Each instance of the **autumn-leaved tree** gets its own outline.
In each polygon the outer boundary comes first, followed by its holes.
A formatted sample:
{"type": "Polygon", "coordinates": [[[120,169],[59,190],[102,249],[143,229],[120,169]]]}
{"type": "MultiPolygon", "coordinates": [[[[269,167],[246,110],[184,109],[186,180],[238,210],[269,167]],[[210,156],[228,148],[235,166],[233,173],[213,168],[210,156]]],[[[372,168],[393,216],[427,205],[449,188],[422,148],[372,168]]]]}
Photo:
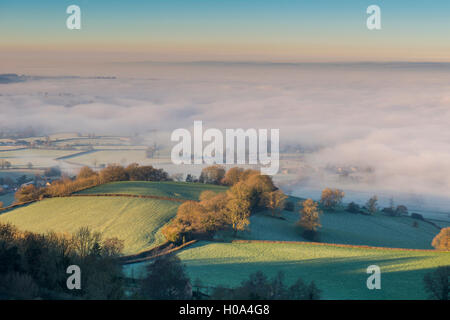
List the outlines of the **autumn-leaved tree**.
{"type": "Polygon", "coordinates": [[[212,184],[220,184],[222,181],[225,175],[225,170],[222,166],[216,165],[212,165],[214,166],[209,166],[205,168],[203,168],[201,174],[199,178],[199,182],[203,183],[212,184]]]}
{"type": "Polygon", "coordinates": [[[85,166],[81,168],[77,176],[77,179],[86,179],[97,175],[97,173],[89,167],[87,166],[85,166]]]}
{"type": "Polygon", "coordinates": [[[335,210],[337,206],[341,204],[345,194],[342,190],[336,189],[327,188],[322,191],[321,202],[322,205],[325,209],[330,210],[335,210]]]}
{"type": "Polygon", "coordinates": [[[246,229],[247,225],[250,223],[249,218],[250,216],[252,203],[249,199],[251,198],[252,188],[243,182],[238,182],[240,183],[235,184],[231,189],[227,191],[227,195],[228,201],[227,201],[224,213],[236,236],[238,231],[242,231],[246,229]]]}
{"type": "Polygon", "coordinates": [[[226,185],[231,186],[239,182],[241,178],[244,171],[242,168],[237,167],[233,167],[228,170],[222,180],[222,184],[226,185]]]}
{"type": "Polygon", "coordinates": [[[446,228],[441,229],[440,233],[433,239],[432,244],[433,247],[438,250],[450,251],[450,227],[446,227],[446,228]]]}
{"type": "Polygon", "coordinates": [[[303,234],[307,239],[314,240],[316,237],[317,228],[321,227],[319,215],[322,214],[318,208],[318,203],[310,199],[303,201],[302,208],[300,211],[301,216],[299,222],[298,220],[298,225],[302,227],[304,231],[303,234]]]}
{"type": "Polygon", "coordinates": [[[128,179],[127,173],[124,167],[119,165],[111,164],[104,169],[100,172],[100,176],[102,183],[105,183],[119,181],[127,181],[128,179]]]}
{"type": "Polygon", "coordinates": [[[285,201],[288,197],[280,190],[275,190],[277,191],[268,192],[264,193],[263,198],[264,205],[272,212],[272,215],[279,215],[284,207],[285,201]]]}

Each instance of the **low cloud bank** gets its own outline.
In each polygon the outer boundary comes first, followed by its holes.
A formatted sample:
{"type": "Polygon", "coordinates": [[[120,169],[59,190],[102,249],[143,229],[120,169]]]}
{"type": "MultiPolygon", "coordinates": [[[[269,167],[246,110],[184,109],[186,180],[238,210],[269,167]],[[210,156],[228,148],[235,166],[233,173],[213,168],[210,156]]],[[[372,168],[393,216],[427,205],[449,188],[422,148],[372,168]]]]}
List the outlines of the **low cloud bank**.
{"type": "MultiPolygon", "coordinates": [[[[111,79],[81,78],[44,78],[0,85],[0,131],[17,130],[30,126],[47,133],[64,131],[93,132],[100,134],[130,135],[139,134],[144,136],[155,130],[160,131],[161,144],[170,145],[170,132],[177,128],[190,128],[195,120],[202,120],[206,127],[223,128],[279,128],[282,144],[296,144],[315,151],[307,154],[305,160],[309,166],[316,168],[337,167],[371,168],[370,178],[365,184],[379,190],[401,190],[405,192],[447,195],[450,188],[450,72],[433,67],[407,68],[379,68],[375,65],[362,67],[282,65],[180,65],[160,67],[140,66],[139,77],[132,78],[129,72],[111,79]]],[[[315,176],[316,181],[322,177],[325,183],[330,182],[320,174],[315,176]]]]}

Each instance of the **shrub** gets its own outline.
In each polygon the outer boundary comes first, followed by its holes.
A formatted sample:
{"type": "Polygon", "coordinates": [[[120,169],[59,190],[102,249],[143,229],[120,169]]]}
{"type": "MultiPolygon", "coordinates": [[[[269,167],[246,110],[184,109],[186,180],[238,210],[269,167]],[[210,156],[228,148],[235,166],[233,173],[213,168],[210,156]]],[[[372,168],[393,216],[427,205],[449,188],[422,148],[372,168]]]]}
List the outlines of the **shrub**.
{"type": "Polygon", "coordinates": [[[26,185],[28,186],[21,187],[15,194],[15,200],[19,203],[33,201],[39,200],[43,195],[44,193],[42,189],[37,188],[33,185],[26,185]]]}
{"type": "Polygon", "coordinates": [[[357,214],[355,213],[360,213],[361,209],[359,205],[353,202],[350,202],[347,207],[346,210],[347,212],[357,214]]]}
{"type": "Polygon", "coordinates": [[[386,207],[382,209],[381,212],[382,212],[390,216],[395,216],[395,210],[391,207],[386,207]]]}
{"type": "Polygon", "coordinates": [[[50,167],[52,168],[47,168],[44,173],[45,176],[48,177],[54,177],[61,176],[61,169],[58,167],[50,167]]]}
{"type": "Polygon", "coordinates": [[[407,207],[403,205],[399,205],[399,207],[398,205],[395,211],[395,215],[397,216],[401,216],[408,215],[408,211],[407,207]]]}
{"type": "Polygon", "coordinates": [[[284,210],[293,212],[294,210],[295,212],[295,203],[291,201],[287,201],[286,203],[285,201],[284,210]]]}
{"type": "Polygon", "coordinates": [[[317,288],[314,282],[307,284],[300,278],[288,288],[284,282],[284,274],[280,272],[273,278],[269,279],[261,270],[249,275],[247,280],[242,281],[240,286],[233,288],[216,287],[213,291],[211,297],[214,300],[316,300],[320,299],[320,295],[321,291],[317,288]]]}

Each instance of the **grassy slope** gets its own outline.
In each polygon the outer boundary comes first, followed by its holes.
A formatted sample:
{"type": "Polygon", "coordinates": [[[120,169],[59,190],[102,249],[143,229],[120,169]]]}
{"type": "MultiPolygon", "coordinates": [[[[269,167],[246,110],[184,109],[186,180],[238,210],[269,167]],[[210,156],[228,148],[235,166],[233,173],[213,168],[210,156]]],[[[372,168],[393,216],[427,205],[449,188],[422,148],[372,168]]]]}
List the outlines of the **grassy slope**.
{"type": "MultiPolygon", "coordinates": [[[[89,226],[94,230],[104,232],[106,237],[117,237],[125,241],[125,254],[132,254],[147,250],[164,242],[165,240],[160,230],[168,221],[174,217],[180,203],[163,200],[145,199],[118,197],[73,197],[48,199],[23,207],[16,209],[0,215],[0,222],[10,222],[20,229],[38,232],[46,232],[51,230],[59,232],[73,232],[83,226],[89,226]]],[[[224,191],[225,187],[201,184],[192,184],[173,182],[118,182],[104,185],[84,191],[85,194],[106,193],[115,193],[162,196],[187,199],[197,199],[203,190],[224,191]]]]}
{"type": "MultiPolygon", "coordinates": [[[[261,270],[271,277],[279,271],[284,271],[287,283],[293,283],[299,276],[307,281],[315,281],[319,288],[323,289],[323,299],[421,299],[426,298],[423,288],[423,277],[426,272],[440,265],[450,265],[450,252],[433,252],[401,251],[385,249],[373,249],[347,248],[328,246],[317,246],[305,244],[237,243],[214,243],[202,242],[180,252],[179,256],[187,266],[189,276],[193,279],[200,278],[204,285],[214,286],[223,285],[228,287],[237,285],[251,273],[261,270]],[[367,275],[366,271],[367,267],[374,264],[381,268],[381,282],[382,290],[368,290],[366,286],[367,275]]],[[[135,273],[139,272],[138,266],[134,266],[135,273]]],[[[131,272],[131,267],[126,271],[131,272]]]]}
{"type": "Polygon", "coordinates": [[[176,198],[197,200],[202,191],[211,190],[217,192],[224,192],[228,187],[195,183],[173,182],[140,182],[142,181],[135,182],[129,181],[131,182],[116,182],[103,185],[82,191],[81,194],[108,194],[115,193],[119,194],[122,193],[138,195],[150,195],[176,198]]]}
{"type": "Polygon", "coordinates": [[[8,194],[0,195],[0,202],[2,202],[4,207],[11,205],[14,201],[15,200],[14,195],[14,193],[6,193],[8,194]]]}
{"type": "MultiPolygon", "coordinates": [[[[359,214],[353,214],[342,212],[326,213],[320,216],[322,227],[320,230],[320,241],[327,243],[347,244],[420,249],[432,249],[431,244],[432,240],[439,231],[437,228],[428,223],[407,217],[391,217],[380,214],[373,216],[367,216],[359,214]],[[414,221],[418,222],[418,229],[412,226],[414,221]]],[[[250,231],[240,233],[238,237],[243,239],[262,240],[307,241],[302,238],[300,228],[295,225],[299,218],[299,213],[283,211],[282,215],[286,220],[277,219],[270,216],[269,212],[258,213],[251,218],[250,231]]]]}
{"type": "Polygon", "coordinates": [[[46,232],[51,230],[59,232],[73,232],[83,226],[88,226],[94,230],[104,232],[106,237],[117,237],[125,241],[124,254],[130,254],[137,253],[143,250],[149,249],[164,242],[164,238],[160,231],[162,226],[175,216],[179,203],[161,200],[117,197],[88,197],[74,198],[61,198],[47,199],[28,206],[19,208],[0,215],[0,222],[9,222],[15,225],[20,229],[38,232],[46,232]]]}

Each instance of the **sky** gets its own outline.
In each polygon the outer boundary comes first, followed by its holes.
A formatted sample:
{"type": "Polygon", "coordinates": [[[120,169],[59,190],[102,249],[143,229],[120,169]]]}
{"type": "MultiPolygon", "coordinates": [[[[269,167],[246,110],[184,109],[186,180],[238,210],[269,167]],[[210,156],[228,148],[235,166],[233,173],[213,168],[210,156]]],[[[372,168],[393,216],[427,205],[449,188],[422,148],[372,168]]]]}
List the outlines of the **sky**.
{"type": "Polygon", "coordinates": [[[308,1],[290,0],[228,0],[224,1],[210,0],[130,0],[126,1],[112,0],[38,0],[1,0],[0,5],[0,57],[11,63],[28,61],[32,56],[36,63],[50,59],[55,62],[62,61],[61,54],[75,63],[92,62],[98,59],[102,61],[139,61],[143,60],[164,61],[231,60],[240,61],[450,61],[450,2],[446,0],[427,1],[413,0],[408,1],[360,0],[337,1],[329,0],[308,1]],[[366,8],[373,3],[381,7],[382,30],[371,31],[366,28],[366,8]],[[65,23],[67,18],[66,9],[71,3],[81,7],[82,30],[67,30],[65,23]]]}

